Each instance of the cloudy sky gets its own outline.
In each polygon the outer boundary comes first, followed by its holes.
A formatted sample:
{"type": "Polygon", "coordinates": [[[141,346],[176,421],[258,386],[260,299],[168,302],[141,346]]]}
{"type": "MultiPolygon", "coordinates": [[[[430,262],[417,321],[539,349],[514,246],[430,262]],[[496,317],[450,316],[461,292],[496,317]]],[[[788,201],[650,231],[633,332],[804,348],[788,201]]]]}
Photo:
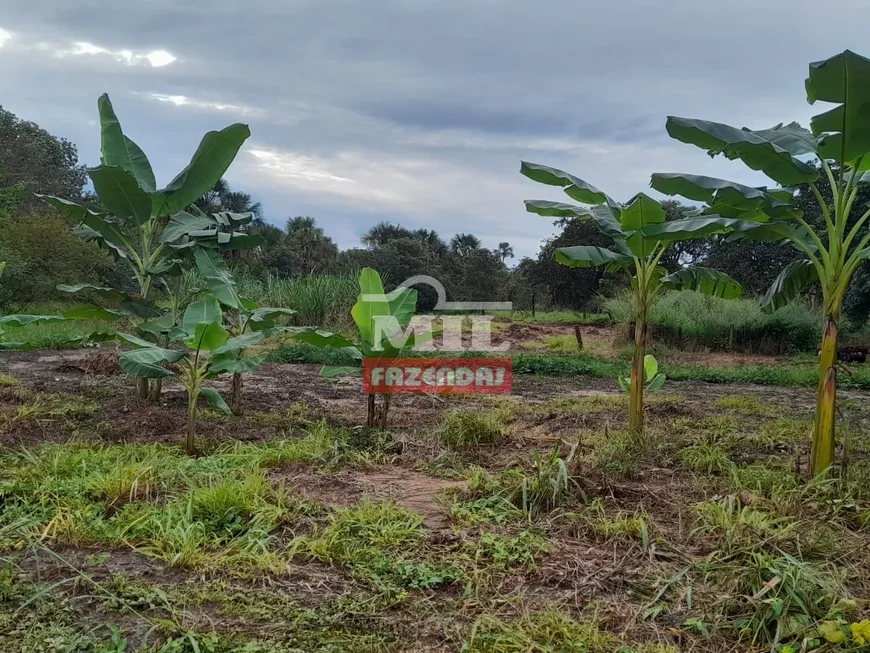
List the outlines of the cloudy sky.
{"type": "Polygon", "coordinates": [[[83,163],[99,163],[96,97],[108,91],[127,133],[146,150],[163,184],[185,165],[204,132],[238,121],[249,123],[253,134],[227,176],[232,185],[264,202],[267,219],[280,224],[290,215],[312,215],[344,247],[357,245],[360,234],[380,219],[437,229],[443,235],[472,230],[489,246],[508,239],[520,255],[532,255],[554,230],[549,221],[523,212],[524,198],[559,199],[559,193],[525,179],[517,172],[522,159],[567,169],[623,200],[646,188],[652,171],[707,173],[757,185],[767,182],[736,163],[710,159],[700,150],[669,140],[663,129],[666,114],[700,117],[759,129],[795,119],[805,124],[812,113],[802,90],[808,63],[849,48],[867,55],[868,0],[550,0],[142,0],[4,0],[0,14],[0,105],[76,143],[83,163]]]}

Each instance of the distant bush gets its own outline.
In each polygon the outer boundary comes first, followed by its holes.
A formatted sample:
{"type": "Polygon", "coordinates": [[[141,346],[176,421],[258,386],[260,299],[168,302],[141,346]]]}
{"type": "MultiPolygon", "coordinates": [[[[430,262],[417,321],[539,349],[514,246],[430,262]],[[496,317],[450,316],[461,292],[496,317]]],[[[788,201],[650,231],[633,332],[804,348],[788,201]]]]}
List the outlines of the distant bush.
{"type": "Polygon", "coordinates": [[[116,279],[121,273],[107,252],[90,243],[85,242],[73,234],[70,225],[64,219],[48,213],[0,215],[0,260],[7,263],[0,286],[0,307],[5,312],[20,312],[33,303],[70,299],[69,295],[57,290],[56,285],[64,283],[91,283],[102,286],[117,280],[121,283],[113,287],[124,287],[125,278],[116,279]]]}
{"type": "MultiPolygon", "coordinates": [[[[804,302],[794,302],[772,313],[764,313],[755,299],[726,300],[690,292],[667,292],[658,297],[651,311],[652,341],[682,348],[704,347],[713,350],[727,350],[773,354],[816,350],[820,339],[821,315],[813,311],[804,302]]],[[[605,301],[605,310],[610,313],[616,322],[626,325],[633,321],[634,307],[630,297],[626,295],[605,301]]]]}

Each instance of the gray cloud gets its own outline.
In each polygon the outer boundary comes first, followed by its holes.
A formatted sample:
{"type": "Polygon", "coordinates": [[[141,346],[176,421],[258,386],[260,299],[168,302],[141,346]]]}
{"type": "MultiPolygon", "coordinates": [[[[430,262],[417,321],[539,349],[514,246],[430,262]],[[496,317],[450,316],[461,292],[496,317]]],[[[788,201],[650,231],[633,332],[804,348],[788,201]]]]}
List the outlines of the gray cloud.
{"type": "Polygon", "coordinates": [[[863,0],[832,0],[823,6],[790,0],[712,2],[633,0],[379,0],[359,1],[225,0],[154,0],[133,4],[95,0],[35,0],[3,8],[0,37],[0,101],[4,106],[77,143],[84,162],[98,161],[95,97],[108,90],[127,131],[145,148],[164,182],[184,165],[204,131],[237,121],[249,122],[254,134],[228,176],[232,182],[263,200],[268,217],[280,224],[288,215],[313,214],[343,246],[353,246],[364,229],[381,219],[434,228],[446,236],[458,231],[474,231],[489,245],[510,239],[518,254],[534,254],[541,239],[554,232],[547,221],[523,213],[522,198],[559,196],[517,174],[520,158],[565,168],[624,199],[646,188],[650,172],[658,170],[704,172],[760,185],[766,182],[736,163],[709,159],[702,152],[669,140],[662,127],[667,114],[690,115],[760,128],[793,118],[805,122],[814,111],[805,104],[802,85],[807,63],[849,47],[860,51],[870,10],[863,0]]]}

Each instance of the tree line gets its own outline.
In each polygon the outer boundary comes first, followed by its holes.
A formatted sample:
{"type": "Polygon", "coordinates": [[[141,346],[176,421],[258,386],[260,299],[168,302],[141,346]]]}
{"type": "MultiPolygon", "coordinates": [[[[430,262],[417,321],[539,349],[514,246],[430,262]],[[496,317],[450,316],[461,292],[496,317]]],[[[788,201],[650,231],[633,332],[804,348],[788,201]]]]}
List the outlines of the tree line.
{"type": "MultiPolygon", "coordinates": [[[[233,189],[223,178],[195,204],[205,211],[252,212],[255,218],[247,229],[265,241],[258,249],[227,253],[234,268],[256,277],[313,274],[350,275],[367,266],[379,271],[388,287],[416,275],[427,274],[442,281],[452,301],[512,301],[518,310],[553,308],[598,311],[602,298],[622,291],[624,280],[604,276],[603,269],[571,269],[558,264],[552,256],[557,248],[583,243],[606,246],[608,240],[588,221],[568,217],[553,221],[558,233],[543,242],[537,255],[517,260],[508,241],[488,250],[472,232],[445,237],[433,230],[381,221],[361,235],[360,246],[341,250],[328,234],[323,224],[308,216],[289,217],[280,226],[249,193],[233,189]]],[[[73,277],[86,283],[123,285],[126,273],[107,253],[73,235],[72,224],[34,196],[35,192],[93,201],[86,189],[86,167],[80,163],[75,145],[0,107],[0,259],[8,262],[0,294],[0,309],[16,312],[28,304],[60,299],[55,286],[73,277]]],[[[735,241],[715,236],[710,239],[676,244],[660,264],[672,272],[692,263],[723,271],[740,283],[748,295],[764,294],[783,266],[799,258],[794,250],[774,242],[735,241]]],[[[845,312],[854,324],[864,324],[870,313],[870,273],[865,262],[858,271],[845,301],[845,312]]],[[[824,225],[824,219],[808,188],[800,188],[797,201],[810,225],[824,225]]],[[[691,208],[671,200],[663,203],[669,221],[685,216],[691,208]]],[[[433,290],[421,286],[419,308],[430,309],[437,300],[433,290]]],[[[870,205],[870,190],[862,186],[856,205],[870,205]]]]}

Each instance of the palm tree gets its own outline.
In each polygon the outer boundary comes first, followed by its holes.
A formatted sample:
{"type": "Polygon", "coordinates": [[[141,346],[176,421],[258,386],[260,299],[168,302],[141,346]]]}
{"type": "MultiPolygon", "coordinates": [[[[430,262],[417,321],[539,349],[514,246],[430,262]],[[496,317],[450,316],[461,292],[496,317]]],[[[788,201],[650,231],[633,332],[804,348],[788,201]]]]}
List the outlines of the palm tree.
{"type": "Polygon", "coordinates": [[[411,232],[400,225],[396,225],[383,221],[370,228],[361,238],[362,244],[371,249],[384,246],[391,241],[400,238],[408,238],[414,236],[411,232]]]}
{"type": "Polygon", "coordinates": [[[238,191],[233,191],[226,180],[222,178],[216,182],[214,186],[193,204],[203,211],[210,213],[226,212],[241,213],[253,213],[255,218],[262,219],[263,215],[263,210],[261,202],[253,202],[250,194],[238,191]]]}
{"type": "Polygon", "coordinates": [[[317,226],[315,218],[309,217],[298,216],[287,219],[285,230],[288,236],[302,242],[308,242],[324,237],[323,229],[317,226]]]}
{"type": "Polygon", "coordinates": [[[311,273],[322,271],[334,262],[338,254],[338,249],[330,237],[325,235],[323,229],[318,227],[314,218],[298,216],[287,220],[286,227],[287,234],[286,242],[290,250],[297,256],[300,266],[305,272],[311,273]]]}
{"type": "Polygon", "coordinates": [[[448,246],[436,231],[423,228],[413,231],[412,236],[422,242],[425,247],[436,255],[440,256],[444,254],[448,251],[448,246]]]}
{"type": "Polygon", "coordinates": [[[450,250],[462,256],[467,255],[481,248],[481,242],[475,235],[471,234],[460,233],[455,235],[451,240],[450,245],[450,250]]]}
{"type": "Polygon", "coordinates": [[[501,260],[503,264],[507,258],[514,258],[514,251],[512,247],[509,242],[500,242],[494,252],[501,260]]]}
{"type": "Polygon", "coordinates": [[[247,233],[260,236],[264,241],[262,248],[267,250],[279,244],[285,239],[286,235],[280,227],[267,222],[261,218],[255,217],[247,228],[247,233]]]}

